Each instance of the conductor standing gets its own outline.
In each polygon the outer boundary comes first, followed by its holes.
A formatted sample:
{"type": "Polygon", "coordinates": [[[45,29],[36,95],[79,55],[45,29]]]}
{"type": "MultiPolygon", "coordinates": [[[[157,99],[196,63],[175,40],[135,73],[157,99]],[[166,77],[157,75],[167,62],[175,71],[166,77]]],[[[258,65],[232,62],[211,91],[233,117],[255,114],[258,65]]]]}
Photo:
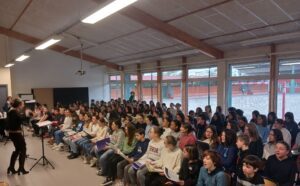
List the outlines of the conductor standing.
{"type": "Polygon", "coordinates": [[[20,113],[24,107],[24,103],[19,99],[15,99],[12,103],[12,107],[8,113],[7,116],[7,129],[9,133],[9,137],[12,141],[14,145],[15,149],[12,153],[10,161],[10,164],[7,170],[7,174],[13,174],[18,173],[18,175],[23,174],[25,174],[30,173],[24,169],[24,167],[26,156],[26,143],[23,135],[22,134],[23,132],[21,127],[22,123],[22,118],[20,113]],[[15,169],[15,163],[18,157],[19,157],[19,168],[17,172],[15,169]]]}

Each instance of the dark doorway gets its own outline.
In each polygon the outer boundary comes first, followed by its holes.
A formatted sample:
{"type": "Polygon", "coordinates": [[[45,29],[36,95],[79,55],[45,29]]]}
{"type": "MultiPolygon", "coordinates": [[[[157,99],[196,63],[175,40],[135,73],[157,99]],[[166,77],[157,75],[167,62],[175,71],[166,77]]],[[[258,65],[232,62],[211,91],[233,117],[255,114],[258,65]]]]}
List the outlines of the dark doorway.
{"type": "Polygon", "coordinates": [[[6,101],[8,94],[8,90],[7,85],[0,85],[0,111],[3,112],[3,107],[6,102],[6,101]]]}

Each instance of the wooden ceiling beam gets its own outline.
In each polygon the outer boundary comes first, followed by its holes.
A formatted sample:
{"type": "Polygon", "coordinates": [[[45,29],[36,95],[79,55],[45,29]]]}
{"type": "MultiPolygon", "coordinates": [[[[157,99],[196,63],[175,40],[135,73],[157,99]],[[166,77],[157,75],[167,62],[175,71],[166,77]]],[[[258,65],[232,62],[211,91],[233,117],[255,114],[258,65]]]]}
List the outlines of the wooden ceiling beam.
{"type": "MultiPolygon", "coordinates": [[[[6,28],[0,26],[0,34],[8,36],[8,37],[23,41],[30,44],[36,45],[42,42],[43,40],[36,38],[32,36],[28,35],[18,32],[10,30],[6,28]]],[[[83,53],[83,59],[86,61],[96,64],[100,65],[104,65],[110,68],[117,70],[119,70],[119,65],[112,63],[109,62],[90,55],[83,53]]],[[[49,49],[54,51],[80,59],[80,51],[71,50],[65,53],[63,52],[69,49],[68,48],[63,46],[58,45],[54,45],[51,47],[49,47],[49,49]]]]}
{"type": "Polygon", "coordinates": [[[200,50],[200,52],[206,55],[214,58],[219,59],[224,57],[224,52],[216,48],[215,48],[193,36],[179,29],[174,26],[164,22],[145,12],[139,9],[132,6],[130,6],[120,12],[121,14],[130,18],[150,28],[154,29],[178,40],[184,43],[200,50]]]}

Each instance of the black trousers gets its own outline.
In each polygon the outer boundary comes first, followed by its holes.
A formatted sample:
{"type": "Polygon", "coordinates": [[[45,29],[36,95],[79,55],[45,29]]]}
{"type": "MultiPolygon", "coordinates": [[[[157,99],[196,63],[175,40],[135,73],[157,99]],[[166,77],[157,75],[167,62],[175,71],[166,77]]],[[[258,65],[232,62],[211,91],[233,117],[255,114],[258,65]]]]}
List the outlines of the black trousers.
{"type": "Polygon", "coordinates": [[[24,169],[24,167],[26,156],[26,143],[24,137],[21,133],[10,133],[9,136],[13,143],[15,148],[15,151],[13,151],[11,156],[9,168],[14,168],[15,164],[16,161],[19,156],[19,169],[22,170],[24,169]]]}
{"type": "Polygon", "coordinates": [[[124,160],[124,158],[118,154],[113,154],[108,160],[108,166],[109,164],[108,169],[107,176],[113,180],[115,180],[115,179],[117,175],[117,165],[120,161],[124,160]]]}
{"type": "Polygon", "coordinates": [[[150,172],[146,174],[145,185],[148,186],[164,186],[167,181],[169,181],[165,176],[161,176],[159,173],[155,172],[150,172]]]}

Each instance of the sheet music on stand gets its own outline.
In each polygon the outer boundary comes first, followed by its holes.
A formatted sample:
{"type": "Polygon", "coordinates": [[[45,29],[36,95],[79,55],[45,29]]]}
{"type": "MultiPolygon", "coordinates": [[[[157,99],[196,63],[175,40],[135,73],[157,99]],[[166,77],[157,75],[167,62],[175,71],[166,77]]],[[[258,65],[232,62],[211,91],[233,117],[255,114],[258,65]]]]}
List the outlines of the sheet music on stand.
{"type": "Polygon", "coordinates": [[[46,120],[48,121],[39,122],[36,124],[40,127],[44,127],[52,124],[52,121],[46,120]]]}

